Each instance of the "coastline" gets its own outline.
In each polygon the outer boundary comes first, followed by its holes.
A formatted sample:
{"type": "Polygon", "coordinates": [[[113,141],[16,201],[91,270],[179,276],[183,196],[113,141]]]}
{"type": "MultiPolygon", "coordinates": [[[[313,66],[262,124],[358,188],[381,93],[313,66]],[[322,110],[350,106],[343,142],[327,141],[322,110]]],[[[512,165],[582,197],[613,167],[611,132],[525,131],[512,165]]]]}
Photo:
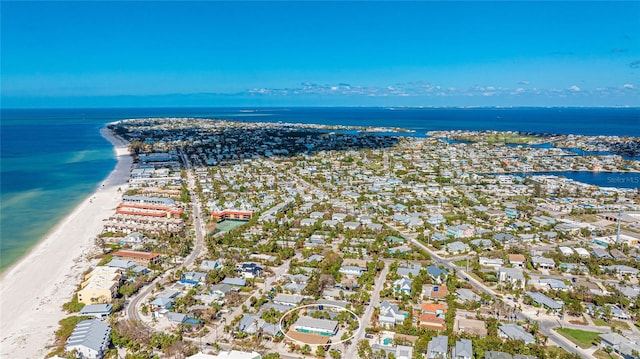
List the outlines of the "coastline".
{"type": "Polygon", "coordinates": [[[102,221],[113,214],[122,197],[122,192],[126,191],[133,159],[128,149],[128,142],[114,135],[105,125],[100,131],[101,135],[113,145],[117,163],[114,169],[99,186],[64,218],[35,246],[24,256],[4,271],[0,277],[0,358],[34,358],[43,357],[51,351],[59,321],[68,315],[62,308],[62,304],[69,301],[80,282],[81,275],[93,264],[91,258],[96,252],[94,238],[102,232],[102,221]]]}

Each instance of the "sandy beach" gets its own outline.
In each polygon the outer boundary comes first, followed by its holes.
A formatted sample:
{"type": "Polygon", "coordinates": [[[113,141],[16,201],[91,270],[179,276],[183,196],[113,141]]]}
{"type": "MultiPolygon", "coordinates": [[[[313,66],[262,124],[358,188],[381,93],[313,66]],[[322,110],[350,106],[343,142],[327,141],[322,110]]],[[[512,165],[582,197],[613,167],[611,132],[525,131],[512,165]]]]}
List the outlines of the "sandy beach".
{"type": "Polygon", "coordinates": [[[93,240],[102,230],[103,220],[113,214],[122,197],[122,193],[126,190],[132,164],[126,141],[113,135],[106,127],[101,129],[101,134],[113,144],[118,161],[116,167],[94,192],[80,204],[66,217],[38,244],[25,256],[3,273],[0,282],[0,358],[42,358],[51,351],[59,321],[69,315],[61,309],[62,304],[69,301],[80,282],[81,276],[92,264],[90,258],[97,250],[93,240]]]}

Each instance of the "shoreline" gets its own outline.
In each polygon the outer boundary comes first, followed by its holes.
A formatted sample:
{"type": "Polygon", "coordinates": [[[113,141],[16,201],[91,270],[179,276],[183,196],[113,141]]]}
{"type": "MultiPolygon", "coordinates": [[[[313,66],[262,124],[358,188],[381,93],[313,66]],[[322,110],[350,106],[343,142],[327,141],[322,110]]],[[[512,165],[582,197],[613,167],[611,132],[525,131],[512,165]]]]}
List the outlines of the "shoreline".
{"type": "Polygon", "coordinates": [[[69,301],[80,283],[81,275],[96,261],[91,259],[97,248],[93,240],[103,230],[102,221],[113,214],[127,188],[133,159],[128,149],[128,142],[114,135],[105,125],[100,131],[101,135],[112,144],[117,163],[108,176],[96,187],[95,191],[88,196],[65,217],[41,240],[16,262],[4,270],[0,276],[0,358],[34,358],[43,357],[51,351],[55,338],[54,332],[58,329],[58,321],[70,315],[62,309],[62,304],[69,301]]]}

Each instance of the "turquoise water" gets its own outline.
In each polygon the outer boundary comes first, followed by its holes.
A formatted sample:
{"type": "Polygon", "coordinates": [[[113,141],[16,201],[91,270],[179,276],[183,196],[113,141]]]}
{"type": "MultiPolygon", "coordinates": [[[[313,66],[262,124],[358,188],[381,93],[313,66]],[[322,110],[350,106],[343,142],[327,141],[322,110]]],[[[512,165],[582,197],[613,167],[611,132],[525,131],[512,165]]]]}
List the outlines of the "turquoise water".
{"type": "Polygon", "coordinates": [[[108,175],[116,163],[111,144],[99,134],[99,129],[104,125],[102,121],[79,121],[31,117],[30,118],[5,116],[3,111],[2,121],[0,203],[0,269],[5,269],[35,244],[77,205],[96,189],[98,183],[108,175]]]}
{"type": "MultiPolygon", "coordinates": [[[[416,131],[411,136],[425,136],[427,131],[459,129],[480,130],[486,129],[594,135],[623,135],[640,136],[640,127],[636,124],[640,115],[640,109],[532,108],[495,109],[413,108],[388,109],[384,108],[264,108],[260,109],[222,108],[138,108],[112,109],[44,109],[32,110],[0,109],[0,269],[5,269],[35,244],[78,204],[93,192],[116,164],[111,144],[100,135],[99,130],[105,123],[128,118],[151,117],[181,117],[222,118],[249,121],[289,122],[367,126],[400,127],[416,131]],[[256,110],[249,113],[242,110],[256,110]]],[[[635,186],[636,177],[610,178],[603,177],[607,185],[624,187],[635,186]]]]}

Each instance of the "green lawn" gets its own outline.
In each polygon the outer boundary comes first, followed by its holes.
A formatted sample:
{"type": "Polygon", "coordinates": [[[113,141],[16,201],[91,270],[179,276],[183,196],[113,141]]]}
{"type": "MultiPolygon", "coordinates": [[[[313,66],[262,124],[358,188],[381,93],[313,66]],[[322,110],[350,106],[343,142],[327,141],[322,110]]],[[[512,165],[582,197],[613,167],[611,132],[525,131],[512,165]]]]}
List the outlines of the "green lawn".
{"type": "Polygon", "coordinates": [[[596,326],[609,326],[609,323],[608,323],[604,320],[600,318],[593,318],[593,321],[596,326]]]}
{"type": "Polygon", "coordinates": [[[556,330],[562,335],[573,342],[581,347],[581,348],[586,349],[592,346],[593,342],[599,338],[600,333],[566,328],[560,328],[556,330]]]}
{"type": "MultiPolygon", "coordinates": [[[[452,262],[456,265],[462,267],[466,267],[467,263],[467,260],[465,259],[461,259],[463,260],[459,260],[452,262]]],[[[469,262],[470,265],[474,262],[470,261],[469,262]]]]}

